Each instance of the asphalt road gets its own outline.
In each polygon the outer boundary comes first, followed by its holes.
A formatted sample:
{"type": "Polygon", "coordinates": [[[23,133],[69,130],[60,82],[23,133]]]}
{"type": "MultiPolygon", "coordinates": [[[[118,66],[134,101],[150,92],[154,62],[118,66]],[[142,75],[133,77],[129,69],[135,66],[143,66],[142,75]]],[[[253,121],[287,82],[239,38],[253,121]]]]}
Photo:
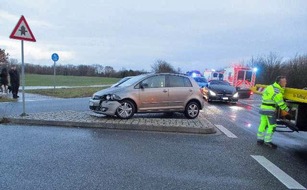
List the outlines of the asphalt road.
{"type": "MultiPolygon", "coordinates": [[[[261,102],[261,98],[259,95],[255,95],[250,99],[241,100],[237,105],[231,105],[223,103],[217,103],[207,104],[205,111],[208,120],[215,125],[223,125],[231,134],[236,136],[235,140],[243,140],[242,144],[251,142],[252,146],[256,146],[256,135],[260,121],[260,117],[258,113],[261,102]]],[[[273,138],[273,142],[278,145],[278,150],[269,150],[268,154],[264,156],[293,178],[298,181],[306,188],[307,186],[307,148],[307,132],[295,132],[291,133],[287,132],[275,132],[273,138]]],[[[260,147],[258,148],[269,149],[266,147],[260,147]]],[[[278,187],[273,189],[279,189],[278,187]]]]}
{"type": "MultiPolygon", "coordinates": [[[[84,111],[89,110],[88,105],[89,97],[87,98],[72,98],[70,99],[56,98],[45,96],[36,95],[30,94],[26,94],[25,97],[25,113],[51,112],[56,111],[65,110],[84,111]]],[[[23,112],[23,104],[22,99],[20,94],[20,97],[17,102],[10,102],[0,103],[0,117],[3,116],[7,116],[13,114],[22,114],[23,112]]]]}
{"type": "Polygon", "coordinates": [[[224,135],[193,135],[139,132],[115,131],[109,130],[30,126],[2,126],[0,128],[1,137],[0,178],[0,189],[287,189],[284,185],[253,159],[252,155],[264,156],[285,170],[302,184],[306,186],[306,173],[302,172],[300,167],[304,163],[294,163],[289,167],[285,167],[289,161],[293,160],[283,152],[278,150],[274,151],[261,147],[255,146],[254,142],[245,138],[231,139],[224,135]],[[298,172],[305,174],[298,176],[298,172]]]}
{"type": "MultiPolygon", "coordinates": [[[[0,189],[305,189],[307,185],[307,133],[276,133],[273,140],[279,147],[275,150],[256,145],[256,133],[259,122],[258,107],[259,101],[255,96],[253,99],[243,101],[237,105],[231,105],[218,103],[206,104],[205,113],[207,119],[224,131],[214,135],[199,135],[168,133],[141,132],[94,129],[30,126],[0,125],[0,189]]],[[[59,109],[82,110],[87,109],[87,98],[79,99],[51,99],[27,101],[28,112],[53,111],[59,109]]],[[[0,111],[4,110],[19,111],[21,103],[4,103],[9,107],[1,106],[0,111]]]]}

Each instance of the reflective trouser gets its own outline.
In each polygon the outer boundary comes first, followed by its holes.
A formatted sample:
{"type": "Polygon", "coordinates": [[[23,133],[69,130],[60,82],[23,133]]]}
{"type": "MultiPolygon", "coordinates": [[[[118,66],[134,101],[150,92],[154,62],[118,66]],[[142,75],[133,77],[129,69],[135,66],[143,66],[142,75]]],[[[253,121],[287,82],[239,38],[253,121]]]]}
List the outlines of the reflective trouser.
{"type": "Polygon", "coordinates": [[[275,127],[276,127],[276,118],[275,116],[267,115],[261,115],[260,122],[260,124],[258,128],[257,139],[262,140],[264,140],[266,142],[271,142],[275,127]]]}

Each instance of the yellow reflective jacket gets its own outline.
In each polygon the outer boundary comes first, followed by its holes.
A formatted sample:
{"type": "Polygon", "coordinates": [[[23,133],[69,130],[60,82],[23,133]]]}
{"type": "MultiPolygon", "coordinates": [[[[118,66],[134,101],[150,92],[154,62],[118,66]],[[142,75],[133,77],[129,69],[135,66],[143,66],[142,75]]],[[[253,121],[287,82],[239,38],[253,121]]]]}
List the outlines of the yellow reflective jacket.
{"type": "Polygon", "coordinates": [[[275,113],[277,105],[280,109],[281,109],[288,112],[289,110],[289,109],[283,98],[283,96],[285,89],[281,87],[278,83],[275,82],[274,84],[267,86],[262,95],[262,104],[260,108],[260,114],[270,115],[275,113]]]}

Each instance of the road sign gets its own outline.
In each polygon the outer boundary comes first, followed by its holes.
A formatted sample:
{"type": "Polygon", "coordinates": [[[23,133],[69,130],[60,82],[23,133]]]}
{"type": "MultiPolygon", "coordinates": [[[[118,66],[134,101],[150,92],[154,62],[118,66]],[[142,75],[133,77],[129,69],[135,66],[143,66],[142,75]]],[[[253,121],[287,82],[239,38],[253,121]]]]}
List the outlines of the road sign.
{"type": "Polygon", "coordinates": [[[51,57],[54,62],[58,61],[59,59],[59,57],[57,53],[53,53],[51,57]]]}
{"type": "Polygon", "coordinates": [[[14,39],[21,40],[21,55],[22,71],[21,75],[22,89],[22,97],[23,109],[23,113],[20,115],[22,116],[26,116],[25,109],[25,75],[24,56],[24,40],[27,41],[37,42],[24,16],[22,15],[17,24],[13,30],[10,36],[10,38],[14,39]]]}
{"type": "Polygon", "coordinates": [[[56,84],[55,78],[56,76],[56,61],[60,60],[59,59],[59,55],[57,53],[53,53],[51,57],[51,58],[54,62],[54,92],[55,90],[55,85],[56,87],[55,83],[56,84]]]}
{"type": "Polygon", "coordinates": [[[12,32],[10,36],[10,38],[14,39],[23,40],[29,41],[36,42],[36,40],[26,20],[24,16],[22,15],[20,19],[15,27],[12,32]]]}

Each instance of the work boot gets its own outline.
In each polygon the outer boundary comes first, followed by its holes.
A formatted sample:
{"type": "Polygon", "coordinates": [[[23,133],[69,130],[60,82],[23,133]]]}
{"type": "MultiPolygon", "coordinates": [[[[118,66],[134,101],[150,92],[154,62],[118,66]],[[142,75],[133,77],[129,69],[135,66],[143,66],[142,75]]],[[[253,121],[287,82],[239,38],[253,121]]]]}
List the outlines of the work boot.
{"type": "Polygon", "coordinates": [[[264,144],[264,140],[260,139],[257,139],[257,145],[263,145],[264,144]]]}
{"type": "Polygon", "coordinates": [[[269,147],[273,149],[276,149],[277,147],[278,146],[271,142],[265,142],[264,144],[269,147]]]}

